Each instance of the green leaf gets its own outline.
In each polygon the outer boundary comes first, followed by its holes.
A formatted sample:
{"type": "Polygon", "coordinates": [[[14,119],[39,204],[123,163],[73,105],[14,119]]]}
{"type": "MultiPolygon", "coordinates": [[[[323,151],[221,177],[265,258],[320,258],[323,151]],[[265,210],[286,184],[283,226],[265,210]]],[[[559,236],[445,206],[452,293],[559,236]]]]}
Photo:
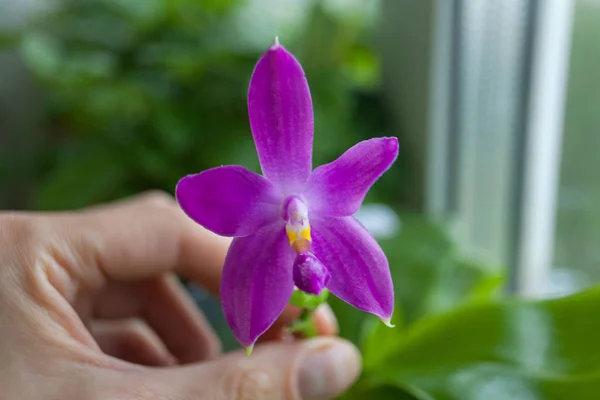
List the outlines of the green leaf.
{"type": "Polygon", "coordinates": [[[367,390],[363,392],[355,391],[351,391],[340,398],[340,400],[361,400],[365,399],[388,400],[418,400],[417,398],[410,394],[405,391],[393,386],[382,386],[373,389],[367,390]]]}
{"type": "MultiPolygon", "coordinates": [[[[397,331],[396,340],[381,335],[385,331],[375,330],[368,341],[385,343],[387,355],[367,364],[361,387],[375,387],[392,384],[409,392],[419,399],[454,400],[516,400],[559,399],[572,400],[597,398],[600,394],[600,342],[596,334],[600,329],[600,287],[587,292],[561,299],[541,301],[508,300],[500,302],[467,306],[447,314],[423,319],[406,332],[397,331]]],[[[366,361],[374,356],[372,348],[364,347],[366,361]]]]}
{"type": "Polygon", "coordinates": [[[391,328],[382,323],[377,317],[369,317],[363,325],[365,338],[362,342],[363,362],[365,370],[375,369],[383,361],[389,356],[390,350],[395,348],[403,333],[403,327],[398,322],[397,311],[394,318],[395,327],[391,328]]]}

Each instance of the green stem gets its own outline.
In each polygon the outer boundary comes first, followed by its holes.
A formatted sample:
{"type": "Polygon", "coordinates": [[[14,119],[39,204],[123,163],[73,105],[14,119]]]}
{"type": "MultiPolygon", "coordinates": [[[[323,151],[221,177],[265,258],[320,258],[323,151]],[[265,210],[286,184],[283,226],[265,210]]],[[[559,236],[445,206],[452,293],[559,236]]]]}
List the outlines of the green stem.
{"type": "Polygon", "coordinates": [[[313,313],[320,305],[327,302],[328,294],[328,290],[323,290],[320,295],[316,296],[305,293],[299,290],[295,290],[289,302],[293,305],[302,308],[302,312],[298,319],[288,328],[288,332],[293,333],[299,333],[304,337],[314,337],[318,334],[313,318],[313,313]]]}
{"type": "Polygon", "coordinates": [[[317,330],[312,317],[315,309],[304,308],[300,316],[287,330],[291,333],[300,333],[304,337],[313,337],[317,336],[317,330]]]}

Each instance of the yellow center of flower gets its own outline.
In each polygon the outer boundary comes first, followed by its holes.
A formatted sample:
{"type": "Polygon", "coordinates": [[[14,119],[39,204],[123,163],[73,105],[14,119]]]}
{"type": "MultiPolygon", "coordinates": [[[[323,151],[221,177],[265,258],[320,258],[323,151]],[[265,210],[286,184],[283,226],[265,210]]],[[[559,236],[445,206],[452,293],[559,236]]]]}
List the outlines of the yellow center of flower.
{"type": "Polygon", "coordinates": [[[290,244],[298,254],[299,253],[309,250],[311,242],[310,227],[308,223],[306,227],[299,229],[293,226],[288,223],[286,226],[286,230],[290,244]]]}
{"type": "Polygon", "coordinates": [[[287,205],[287,216],[286,231],[291,247],[298,253],[302,253],[308,251],[312,242],[311,235],[311,230],[308,217],[308,210],[305,204],[300,199],[293,197],[287,205]]]}

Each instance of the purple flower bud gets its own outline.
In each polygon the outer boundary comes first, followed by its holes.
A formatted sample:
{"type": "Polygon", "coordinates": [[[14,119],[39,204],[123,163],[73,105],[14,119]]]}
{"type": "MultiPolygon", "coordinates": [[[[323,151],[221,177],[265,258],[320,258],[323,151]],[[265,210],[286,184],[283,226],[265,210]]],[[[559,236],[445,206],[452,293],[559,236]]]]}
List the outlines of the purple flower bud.
{"type": "Polygon", "coordinates": [[[311,253],[303,253],[296,256],[293,267],[293,276],[294,282],[297,288],[307,293],[315,295],[319,295],[326,286],[331,276],[327,268],[311,253]]]}

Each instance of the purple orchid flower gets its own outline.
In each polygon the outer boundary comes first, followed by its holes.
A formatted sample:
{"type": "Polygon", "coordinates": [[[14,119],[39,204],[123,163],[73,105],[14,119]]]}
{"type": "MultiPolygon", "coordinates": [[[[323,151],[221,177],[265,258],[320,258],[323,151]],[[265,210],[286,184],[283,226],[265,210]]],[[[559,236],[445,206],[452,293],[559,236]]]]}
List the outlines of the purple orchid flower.
{"type": "Polygon", "coordinates": [[[287,305],[295,288],[311,294],[318,294],[325,288],[342,300],[361,310],[374,314],[390,327],[394,304],[393,285],[386,256],[375,240],[353,215],[358,211],[369,189],[397,158],[399,145],[396,138],[376,138],[358,143],[333,162],[312,170],[313,112],[310,91],[301,65],[277,40],[257,63],[250,82],[248,97],[249,120],[263,175],[258,174],[238,165],[222,166],[182,178],[177,185],[176,194],[179,205],[190,218],[207,229],[221,236],[234,237],[225,260],[221,283],[221,300],[226,319],[236,338],[243,346],[251,348],[255,342],[275,321],[287,305]]]}

